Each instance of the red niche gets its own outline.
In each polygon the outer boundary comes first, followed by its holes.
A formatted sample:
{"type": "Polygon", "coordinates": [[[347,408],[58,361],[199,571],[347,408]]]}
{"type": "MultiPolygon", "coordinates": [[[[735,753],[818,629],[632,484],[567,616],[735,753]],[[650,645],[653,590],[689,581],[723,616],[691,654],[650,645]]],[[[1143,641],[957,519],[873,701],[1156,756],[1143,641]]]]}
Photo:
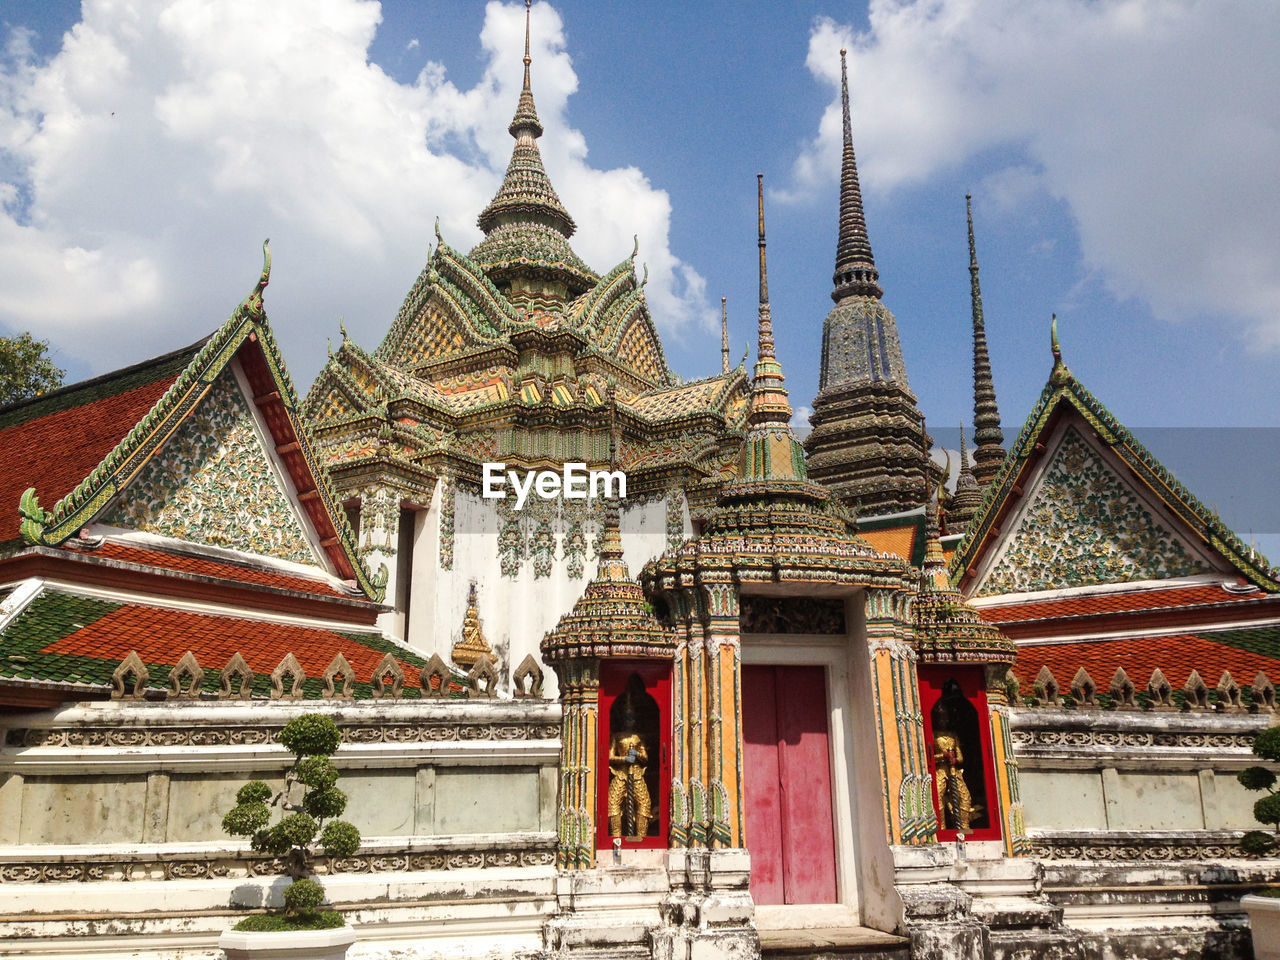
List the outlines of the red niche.
{"type": "Polygon", "coordinates": [[[670,663],[663,661],[611,661],[602,663],[600,673],[598,728],[597,846],[606,858],[619,838],[623,849],[665,848],[668,844],[670,789],[670,742],[671,720],[670,663]]]}
{"type": "Polygon", "coordinates": [[[1000,814],[983,667],[929,666],[918,670],[927,762],[933,783],[932,798],[939,823],[938,840],[949,842],[962,832],[968,841],[1001,839],[1000,814]],[[969,829],[960,829],[967,818],[969,829]]]}

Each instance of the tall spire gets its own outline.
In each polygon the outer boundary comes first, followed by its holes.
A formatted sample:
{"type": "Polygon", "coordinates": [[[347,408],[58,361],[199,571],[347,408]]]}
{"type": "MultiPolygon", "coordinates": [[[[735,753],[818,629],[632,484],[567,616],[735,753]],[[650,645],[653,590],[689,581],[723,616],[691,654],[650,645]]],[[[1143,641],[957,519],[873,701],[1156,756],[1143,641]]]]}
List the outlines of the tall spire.
{"type": "Polygon", "coordinates": [[[527,129],[535,139],[543,134],[543,128],[537,115],[531,88],[530,64],[531,66],[530,39],[531,0],[525,0],[526,10],[525,41],[523,61],[524,68],[523,85],[516,112],[509,127],[509,131],[513,137],[519,137],[521,131],[527,129]]]}
{"type": "Polygon", "coordinates": [[[763,174],[757,174],[758,202],[759,296],[757,362],[754,369],[750,421],[753,426],[769,424],[789,425],[791,410],[783,384],[785,379],[775,354],[768,289],[763,194],[763,174]]]}
{"type": "Polygon", "coordinates": [[[762,175],[757,175],[758,213],[759,281],[760,298],[758,321],[757,361],[754,370],[748,419],[748,434],[739,456],[739,481],[808,480],[803,450],[790,427],[792,412],[784,385],[785,378],[775,354],[768,294],[762,175]]]}
{"type": "Polygon", "coordinates": [[[727,298],[722,296],[722,332],[721,352],[722,358],[722,373],[726,373],[730,372],[729,341],[727,319],[727,298]]]}
{"type": "Polygon", "coordinates": [[[973,518],[982,502],[982,494],[974,472],[971,467],[966,447],[964,425],[960,425],[960,464],[955,486],[947,513],[948,532],[958,532],[973,518]]]}
{"type": "MultiPolygon", "coordinates": [[[[565,285],[564,293],[571,296],[589,289],[597,278],[573,252],[567,242],[577,228],[548,178],[536,141],[544,131],[536,111],[531,86],[530,22],[531,2],[526,0],[526,23],[522,90],[509,130],[515,141],[512,155],[498,191],[476,220],[486,238],[468,254],[497,282],[539,272],[550,275],[565,285]]],[[[512,282],[512,288],[520,288],[519,282],[512,282]]]]}
{"type": "Polygon", "coordinates": [[[981,486],[987,486],[998,471],[1005,457],[1002,434],[987,345],[972,216],[971,195],[966,193],[966,205],[970,263],[973,339],[974,424],[975,464],[973,474],[981,486]]]}
{"type": "Polygon", "coordinates": [[[922,507],[937,471],[927,455],[932,444],[924,429],[909,382],[895,317],[881,300],[882,293],[866,229],[851,130],[846,51],[841,51],[841,87],[844,125],[838,237],[832,308],[823,324],[818,395],[813,399],[812,429],[804,441],[809,475],[830,488],[862,517],[874,517],[922,507]]]}
{"type": "Polygon", "coordinates": [[[878,275],[866,226],[852,137],[847,73],[846,50],[841,49],[841,83],[843,118],[843,146],[839,214],[839,227],[832,297],[837,303],[849,296],[866,296],[879,299],[883,292],[878,282],[878,275]]]}

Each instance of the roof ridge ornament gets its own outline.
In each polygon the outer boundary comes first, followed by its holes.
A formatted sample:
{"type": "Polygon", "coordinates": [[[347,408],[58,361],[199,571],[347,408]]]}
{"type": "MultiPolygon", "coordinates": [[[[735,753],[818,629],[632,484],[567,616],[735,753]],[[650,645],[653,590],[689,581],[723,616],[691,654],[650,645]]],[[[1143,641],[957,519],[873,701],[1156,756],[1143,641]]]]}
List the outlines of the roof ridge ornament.
{"type": "Polygon", "coordinates": [[[1071,379],[1071,374],[1063,360],[1057,330],[1058,322],[1055,312],[1051,318],[1051,351],[1053,358],[1053,366],[1050,377],[1050,382],[1055,385],[1063,385],[1071,379]]]}

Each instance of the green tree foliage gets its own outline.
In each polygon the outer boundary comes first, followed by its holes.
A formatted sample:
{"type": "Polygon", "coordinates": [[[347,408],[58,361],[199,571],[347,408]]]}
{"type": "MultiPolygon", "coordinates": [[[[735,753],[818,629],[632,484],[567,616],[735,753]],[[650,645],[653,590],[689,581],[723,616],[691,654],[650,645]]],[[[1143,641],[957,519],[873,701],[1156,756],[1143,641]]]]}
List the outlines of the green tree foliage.
{"type": "Polygon", "coordinates": [[[237,929],[273,929],[324,928],[342,924],[337,912],[322,910],[323,888],[310,877],[317,840],[329,857],[348,857],[358,849],[361,835],[353,824],[335,818],[346,808],[347,796],[336,787],[338,769],[329,758],[338,748],[342,737],[335,722],[322,714],[305,714],[292,719],[280,733],[279,742],[294,754],[294,762],[286,773],[284,789],[272,798],[272,789],[263,781],[249,781],[237,791],[236,804],[223,818],[223,830],[234,836],[249,837],[252,850],[284,858],[293,883],[284,891],[285,916],[265,921],[261,916],[239,924],[237,929]],[[272,806],[279,806],[284,816],[271,826],[272,806]]]}
{"type": "Polygon", "coordinates": [[[34,339],[30,333],[24,333],[12,338],[0,337],[0,406],[17,402],[62,387],[65,372],[54,365],[47,355],[48,342],[34,339]]]}
{"type": "MultiPolygon", "coordinates": [[[[1247,789],[1254,791],[1267,791],[1267,795],[1258,800],[1254,806],[1254,817],[1261,823],[1274,828],[1272,832],[1250,831],[1241,839],[1241,848],[1247,854],[1257,856],[1272,854],[1280,847],[1280,792],[1276,788],[1277,778],[1274,772],[1263,766],[1251,766],[1239,772],[1236,779],[1247,789]]],[[[1252,749],[1256,756],[1272,763],[1280,762],[1280,727],[1271,727],[1258,734],[1254,741],[1252,749]]]]}

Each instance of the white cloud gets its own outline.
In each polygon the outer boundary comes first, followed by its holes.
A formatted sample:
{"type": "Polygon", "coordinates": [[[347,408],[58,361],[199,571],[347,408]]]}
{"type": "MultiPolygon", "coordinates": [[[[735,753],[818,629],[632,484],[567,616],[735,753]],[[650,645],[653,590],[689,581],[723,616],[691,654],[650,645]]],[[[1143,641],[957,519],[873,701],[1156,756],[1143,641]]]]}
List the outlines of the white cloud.
{"type": "Polygon", "coordinates": [[[839,48],[847,45],[855,141],[864,188],[883,191],[945,171],[989,150],[1012,150],[1011,168],[990,179],[993,203],[1006,210],[1029,190],[1043,190],[1066,203],[1077,224],[1086,268],[1099,271],[1116,295],[1143,297],[1158,315],[1174,320],[1197,314],[1235,315],[1272,343],[1280,343],[1280,185],[1272,173],[1280,142],[1280,7],[1243,0],[1135,0],[1101,4],[1077,0],[872,0],[866,32],[822,18],[814,24],[807,66],[834,91],[816,138],[800,152],[786,196],[803,199],[839,169],[839,48]]]}
{"type": "MultiPolygon", "coordinates": [[[[321,361],[324,333],[335,333],[339,314],[359,343],[376,346],[425,259],[435,217],[447,242],[465,251],[481,238],[474,219],[496,190],[513,144],[506,129],[520,90],[524,5],[488,3],[480,42],[488,66],[475,88],[458,90],[439,63],[429,63],[413,84],[400,84],[367,59],[382,13],[372,0],[167,0],[159,7],[83,0],[82,17],[47,64],[35,61],[25,34],[10,34],[0,71],[0,328],[30,329],[97,371],[194,340],[225,318],[255,281],[261,239],[271,236],[275,267],[266,305],[295,373],[305,380],[321,361]]],[[[579,225],[574,248],[594,268],[605,271],[629,253],[636,231],[650,272],[649,299],[658,323],[669,330],[713,316],[700,278],[669,249],[670,200],[637,169],[597,170],[589,166],[585,138],[568,124],[565,104],[577,85],[559,17],[548,3],[533,8],[533,91],[547,132],[540,143],[550,176],[579,225]]]]}
{"type": "Polygon", "coordinates": [[[790,422],[790,427],[796,435],[802,438],[808,435],[812,429],[809,419],[813,412],[812,406],[799,406],[794,409],[790,422]]]}

